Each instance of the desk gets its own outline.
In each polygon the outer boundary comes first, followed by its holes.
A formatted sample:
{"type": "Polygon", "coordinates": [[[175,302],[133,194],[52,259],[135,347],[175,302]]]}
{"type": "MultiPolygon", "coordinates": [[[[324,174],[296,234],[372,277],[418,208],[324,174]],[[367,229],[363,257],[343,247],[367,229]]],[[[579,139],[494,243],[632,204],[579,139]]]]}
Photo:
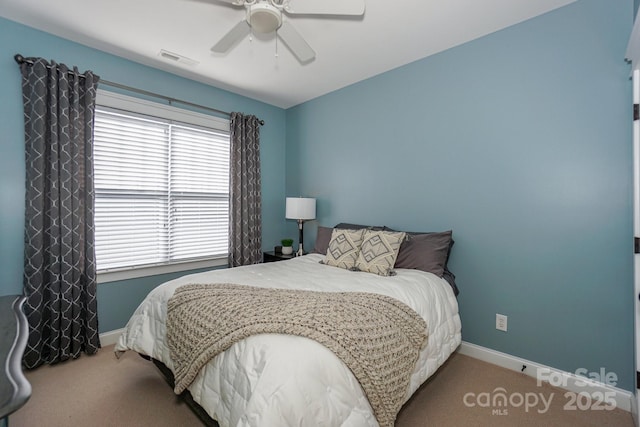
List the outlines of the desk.
{"type": "Polygon", "coordinates": [[[0,364],[1,368],[0,373],[0,427],[7,427],[9,415],[17,410],[25,404],[31,395],[31,386],[24,376],[22,369],[22,359],[28,336],[28,326],[27,319],[22,310],[25,300],[23,296],[10,295],[0,297],[0,364]]]}

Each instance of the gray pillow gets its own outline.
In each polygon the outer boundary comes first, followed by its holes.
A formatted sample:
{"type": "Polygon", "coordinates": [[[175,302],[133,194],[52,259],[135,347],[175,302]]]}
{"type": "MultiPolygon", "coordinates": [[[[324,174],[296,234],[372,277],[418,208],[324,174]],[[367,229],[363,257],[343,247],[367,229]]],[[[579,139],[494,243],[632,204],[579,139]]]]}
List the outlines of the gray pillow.
{"type": "MultiPolygon", "coordinates": [[[[333,229],[328,227],[318,226],[316,240],[312,253],[316,253],[326,255],[330,240],[333,229]]],[[[358,230],[362,229],[377,230],[382,230],[386,227],[380,226],[371,226],[355,224],[345,223],[339,223],[333,228],[340,229],[345,229],[358,230]]]]}
{"type": "Polygon", "coordinates": [[[401,268],[416,269],[436,274],[438,277],[442,277],[445,270],[450,249],[452,242],[452,231],[446,231],[444,232],[418,234],[408,233],[408,237],[401,245],[398,256],[395,263],[395,268],[401,268]]]}
{"type": "Polygon", "coordinates": [[[393,230],[388,229],[384,226],[372,226],[356,224],[346,223],[339,223],[333,228],[344,229],[351,229],[353,230],[366,229],[378,231],[384,230],[393,231],[395,230],[393,230]]]}
{"type": "Polygon", "coordinates": [[[326,255],[333,229],[328,227],[318,226],[316,239],[314,247],[311,253],[316,253],[326,255]]]}

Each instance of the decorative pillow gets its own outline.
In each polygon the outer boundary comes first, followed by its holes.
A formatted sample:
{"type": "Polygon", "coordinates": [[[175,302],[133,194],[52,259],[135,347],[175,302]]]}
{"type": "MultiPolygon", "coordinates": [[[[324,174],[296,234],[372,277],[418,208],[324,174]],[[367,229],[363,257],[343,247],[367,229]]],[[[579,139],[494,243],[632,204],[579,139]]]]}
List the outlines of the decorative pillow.
{"type": "Polygon", "coordinates": [[[345,223],[339,223],[333,228],[319,226],[317,230],[317,234],[316,239],[312,253],[316,253],[324,255],[326,254],[331,238],[332,232],[334,228],[339,229],[346,229],[357,230],[364,229],[379,230],[383,230],[385,226],[371,226],[355,224],[345,223]]]}
{"type": "Polygon", "coordinates": [[[334,229],[329,243],[324,262],[325,264],[346,269],[353,269],[361,247],[364,230],[334,229]]]}
{"type": "Polygon", "coordinates": [[[433,273],[440,277],[443,277],[452,243],[452,231],[446,231],[445,232],[418,234],[410,234],[406,241],[401,245],[397,259],[395,263],[395,268],[401,268],[416,269],[433,273]]]}
{"type": "Polygon", "coordinates": [[[316,239],[314,247],[311,253],[316,253],[326,255],[332,235],[333,229],[328,227],[318,226],[316,239]]]}
{"type": "Polygon", "coordinates": [[[377,274],[383,276],[396,275],[393,271],[394,264],[398,255],[401,244],[405,238],[406,233],[402,232],[379,231],[365,230],[362,245],[355,266],[358,270],[377,274]]]}

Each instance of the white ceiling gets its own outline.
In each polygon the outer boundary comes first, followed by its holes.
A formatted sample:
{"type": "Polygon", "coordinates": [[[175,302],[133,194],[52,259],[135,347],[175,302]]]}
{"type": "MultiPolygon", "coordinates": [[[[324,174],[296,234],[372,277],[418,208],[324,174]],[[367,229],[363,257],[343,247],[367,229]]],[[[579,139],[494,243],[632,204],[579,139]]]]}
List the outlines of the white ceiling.
{"type": "MultiPolygon", "coordinates": [[[[285,16],[316,52],[316,60],[302,66],[282,43],[278,42],[278,57],[274,35],[246,38],[225,55],[214,54],[209,50],[221,37],[245,16],[245,9],[233,7],[216,0],[109,0],[0,0],[0,16],[122,57],[284,108],[290,107],[343,87],[523,21],[570,3],[574,0],[366,0],[365,16],[353,19],[322,16],[285,16]],[[184,65],[159,57],[161,48],[198,62],[194,65],[184,65]]],[[[38,56],[39,52],[18,52],[26,56],[38,56]]]]}

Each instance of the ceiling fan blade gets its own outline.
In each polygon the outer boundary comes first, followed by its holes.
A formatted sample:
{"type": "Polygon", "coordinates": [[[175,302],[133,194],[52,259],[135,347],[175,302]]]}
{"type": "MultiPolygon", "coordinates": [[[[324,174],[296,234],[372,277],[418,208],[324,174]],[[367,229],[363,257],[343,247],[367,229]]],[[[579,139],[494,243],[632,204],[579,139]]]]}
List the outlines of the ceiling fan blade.
{"type": "Polygon", "coordinates": [[[244,5],[244,0],[216,0],[217,2],[228,3],[233,5],[240,6],[244,5]]]}
{"type": "Polygon", "coordinates": [[[285,21],[277,31],[277,34],[301,63],[306,63],[315,59],[315,52],[307,43],[292,25],[285,21]]]}
{"type": "Polygon", "coordinates": [[[250,33],[250,28],[245,19],[237,24],[214,45],[210,50],[217,53],[225,53],[229,51],[234,45],[245,37],[250,33]]]}
{"type": "Polygon", "coordinates": [[[364,14],[365,10],[365,0],[289,0],[285,6],[284,11],[290,14],[311,14],[334,15],[345,15],[360,16],[364,14]]]}

